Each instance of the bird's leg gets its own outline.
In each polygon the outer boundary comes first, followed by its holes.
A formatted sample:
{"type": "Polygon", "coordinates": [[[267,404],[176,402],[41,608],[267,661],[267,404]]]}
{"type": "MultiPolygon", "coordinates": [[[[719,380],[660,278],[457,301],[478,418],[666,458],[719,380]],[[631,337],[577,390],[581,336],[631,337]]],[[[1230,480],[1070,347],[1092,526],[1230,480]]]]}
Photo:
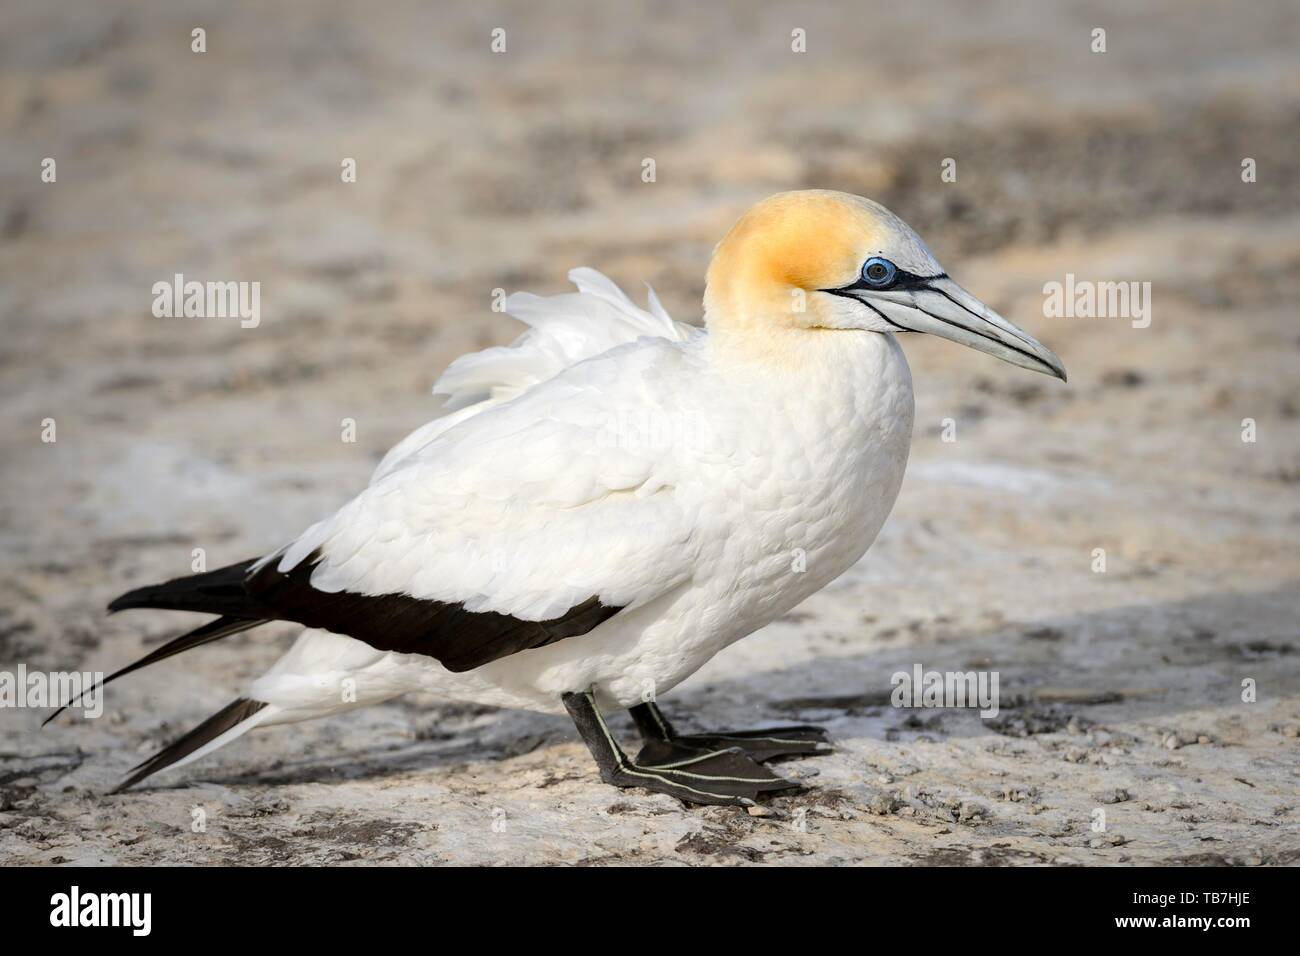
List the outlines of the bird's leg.
{"type": "Polygon", "coordinates": [[[654,701],[632,706],[629,711],[646,745],[637,760],[656,754],[666,743],[678,748],[691,748],[705,750],[739,749],[755,761],[762,762],[780,757],[828,753],[833,750],[827,733],[823,728],[807,725],[765,728],[755,730],[729,731],[706,734],[678,734],[654,701]]]}
{"type": "Polygon", "coordinates": [[[649,701],[629,708],[629,713],[644,741],[659,740],[665,741],[670,740],[678,736],[671,724],[655,702],[649,701]]]}
{"type": "Polygon", "coordinates": [[[604,782],[619,787],[637,787],[668,794],[689,803],[744,806],[753,805],[759,793],[795,788],[799,784],[778,777],[736,748],[704,749],[677,746],[665,741],[655,759],[648,759],[645,748],[634,762],[626,756],[609,730],[595,703],[593,694],[589,692],[562,694],[562,701],[594,758],[604,782]]]}

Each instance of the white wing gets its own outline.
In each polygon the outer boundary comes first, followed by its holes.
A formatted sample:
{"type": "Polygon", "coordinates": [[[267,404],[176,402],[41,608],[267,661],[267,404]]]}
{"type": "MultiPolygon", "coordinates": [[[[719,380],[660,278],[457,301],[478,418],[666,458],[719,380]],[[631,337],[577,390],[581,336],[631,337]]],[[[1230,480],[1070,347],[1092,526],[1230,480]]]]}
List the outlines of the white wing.
{"type": "Polygon", "coordinates": [[[468,405],[412,434],[384,459],[367,488],[343,508],[252,568],[244,583],[258,613],[357,638],[377,649],[428,654],[453,670],[467,670],[504,656],[591,630],[619,610],[647,603],[688,579],[697,530],[675,490],[683,466],[699,468],[679,442],[654,431],[657,423],[703,422],[680,407],[683,394],[698,397],[707,374],[703,332],[671,321],[651,294],[651,312],[636,309],[607,279],[589,270],[573,271],[580,293],[550,299],[513,295],[509,307],[532,327],[514,346],[462,358],[440,381],[437,389],[468,405]]]}
{"type": "Polygon", "coordinates": [[[511,344],[461,356],[452,363],[434,385],[433,394],[446,395],[449,414],[425,424],[392,448],[380,463],[371,480],[376,481],[389,473],[396,465],[453,426],[485,410],[501,404],[550,379],[578,363],[645,336],[685,343],[701,333],[700,329],[672,320],[648,285],[648,310],[639,308],[611,280],[592,268],[572,269],[567,276],[580,291],[547,297],[520,292],[506,297],[505,312],[530,327],[511,344]]]}
{"type": "Polygon", "coordinates": [[[637,440],[634,430],[649,418],[677,415],[661,386],[697,376],[699,360],[688,347],[648,338],[578,365],[511,402],[486,410],[446,431],[397,464],[333,516],[311,528],[283,552],[276,568],[286,573],[311,556],[318,559],[309,581],[316,591],[374,595],[401,594],[534,621],[550,620],[594,597],[606,606],[623,607],[644,602],[682,581],[688,561],[692,526],[673,491],[682,460],[671,448],[637,440]]]}

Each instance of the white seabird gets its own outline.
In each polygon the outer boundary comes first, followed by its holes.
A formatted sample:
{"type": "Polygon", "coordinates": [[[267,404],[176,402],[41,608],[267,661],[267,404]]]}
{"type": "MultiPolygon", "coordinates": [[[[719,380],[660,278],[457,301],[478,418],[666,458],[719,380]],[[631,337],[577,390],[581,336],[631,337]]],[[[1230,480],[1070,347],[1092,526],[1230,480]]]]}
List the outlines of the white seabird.
{"type": "Polygon", "coordinates": [[[717,246],[708,272],[703,330],[673,321],[650,291],[649,311],[638,308],[610,281],[590,268],[571,271],[577,294],[508,297],[507,311],[531,327],[512,345],[461,357],[437,381],[451,412],[423,426],[388,452],[364,491],[272,555],[124,594],[109,609],[157,608],[214,613],[216,620],[161,647],[120,674],[270,620],[294,621],[307,627],[288,652],[239,699],[135,769],[120,790],[161,769],[194,761],[251,729],[323,717],[419,691],[482,704],[571,714],[607,783],[661,791],[695,803],[747,804],[761,792],[793,786],[760,764],[771,758],[827,750],[824,732],[811,726],[689,736],[676,733],[654,703],[725,647],[777,618],[851,567],[874,541],[900,490],[913,429],[912,379],[895,333],[928,332],[1064,380],[1065,370],[1056,355],[955,284],[905,222],[873,201],[819,189],[775,195],[751,209],[717,246]],[[645,740],[635,759],[625,754],[604,723],[601,710],[630,709],[645,740]]]}

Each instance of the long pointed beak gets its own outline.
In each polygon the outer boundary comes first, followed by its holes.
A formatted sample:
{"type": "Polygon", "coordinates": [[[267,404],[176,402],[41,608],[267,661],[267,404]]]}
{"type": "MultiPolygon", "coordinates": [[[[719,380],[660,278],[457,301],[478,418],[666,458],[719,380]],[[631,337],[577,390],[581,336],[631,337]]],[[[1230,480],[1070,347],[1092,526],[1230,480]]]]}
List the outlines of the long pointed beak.
{"type": "Polygon", "coordinates": [[[987,353],[1014,365],[1053,376],[1066,381],[1066,370],[1057,356],[1031,336],[995,312],[945,275],[922,280],[911,288],[877,292],[861,291],[857,294],[868,304],[901,329],[933,334],[987,353]]]}

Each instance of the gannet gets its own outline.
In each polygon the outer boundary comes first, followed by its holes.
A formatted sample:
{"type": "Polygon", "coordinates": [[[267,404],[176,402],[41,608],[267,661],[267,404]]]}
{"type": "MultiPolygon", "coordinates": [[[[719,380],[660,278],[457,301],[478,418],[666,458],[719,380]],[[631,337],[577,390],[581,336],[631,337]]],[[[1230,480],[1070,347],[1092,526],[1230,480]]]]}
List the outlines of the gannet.
{"type": "Polygon", "coordinates": [[[707,272],[703,329],[672,320],[651,291],[643,310],[602,274],[582,267],[568,274],[578,293],[508,296],[506,311],[530,327],[513,344],[462,356],[434,385],[450,410],[402,440],[382,459],[368,485],[344,506],[271,554],[123,594],[108,609],[151,608],[206,612],[217,616],[108,678],[273,620],[305,626],[286,654],[231,704],[133,770],[119,791],[164,768],[188,764],[254,729],[333,715],[416,691],[479,704],[570,714],[605,783],[667,793],[689,803],[748,805],[762,794],[795,786],[763,765],[770,759],[822,752],[831,746],[822,728],[806,726],[685,735],[675,730],[656,703],[718,652],[782,615],[858,562],[875,539],[900,490],[913,430],[913,388],[898,333],[927,332],[1065,381],[1058,356],[954,283],[911,227],[874,201],[834,191],[812,190],[777,194],[751,208],[717,245],[707,272]],[[629,709],[644,743],[630,758],[608,728],[604,713],[629,709]]]}

